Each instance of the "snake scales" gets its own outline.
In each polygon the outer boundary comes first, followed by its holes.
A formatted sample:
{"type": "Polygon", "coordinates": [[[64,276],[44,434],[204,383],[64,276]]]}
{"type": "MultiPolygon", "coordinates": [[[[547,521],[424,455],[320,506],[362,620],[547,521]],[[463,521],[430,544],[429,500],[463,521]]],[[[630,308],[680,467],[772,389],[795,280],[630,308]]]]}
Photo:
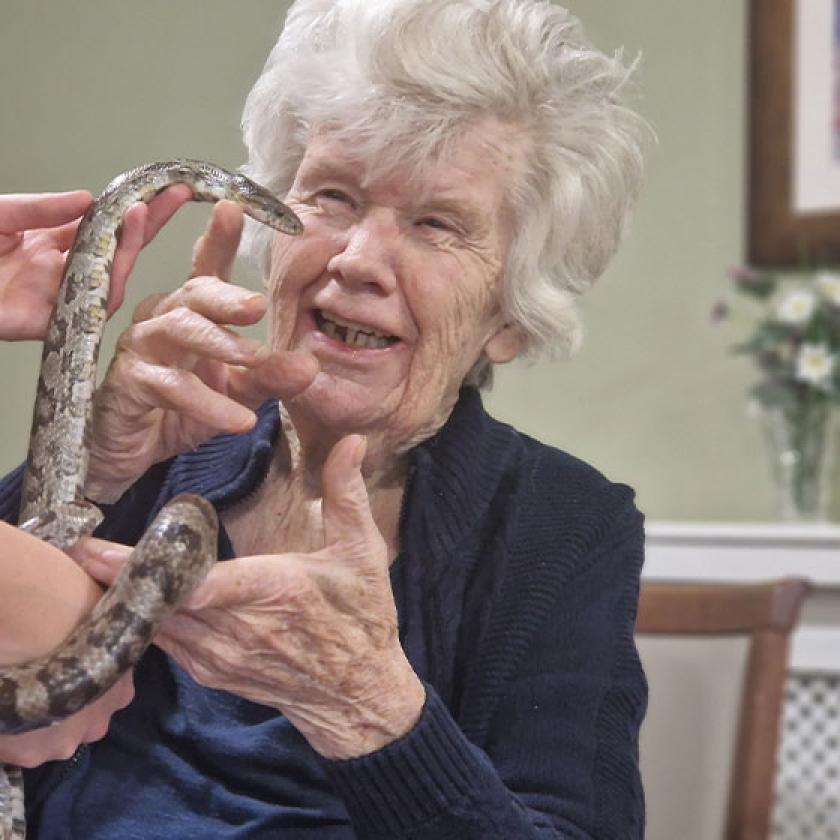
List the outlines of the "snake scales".
{"type": "MultiPolygon", "coordinates": [[[[22,528],[63,549],[94,529],[102,517],[95,506],[84,501],[93,395],[99,347],[104,327],[117,230],[127,209],[136,201],[147,201],[170,185],[183,182],[192,189],[192,200],[216,202],[221,199],[235,200],[254,219],[286,234],[298,234],[303,227],[292,211],[264,189],[243,176],[200,161],[178,160],[145,165],[121,174],[109,184],[83,217],[65,265],[61,288],[44,344],[19,519],[22,528]]],[[[90,615],[56,650],[39,659],[0,668],[0,734],[15,734],[50,725],[78,711],[109,689],[144,653],[158,625],[205,575],[216,558],[217,522],[212,505],[197,496],[181,495],[170,501],[150,525],[117,578],[90,615]]],[[[0,766],[0,840],[22,840],[25,836],[22,774],[18,767],[0,766]]]]}

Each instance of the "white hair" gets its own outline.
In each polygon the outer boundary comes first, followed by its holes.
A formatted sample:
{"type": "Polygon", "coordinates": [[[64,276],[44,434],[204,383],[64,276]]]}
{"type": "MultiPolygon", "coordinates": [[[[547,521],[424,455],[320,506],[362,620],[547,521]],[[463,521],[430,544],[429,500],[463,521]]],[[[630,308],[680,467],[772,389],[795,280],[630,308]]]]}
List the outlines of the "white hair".
{"type": "MultiPolygon", "coordinates": [[[[528,142],[525,171],[509,189],[515,227],[505,266],[503,300],[505,316],[522,330],[527,354],[569,355],[579,346],[582,330],[576,300],[606,268],[621,239],[640,184],[646,123],[621,101],[630,74],[619,53],[611,57],[589,46],[575,17],[561,7],[537,0],[298,0],[290,7],[284,29],[246,101],[242,123],[249,159],[244,172],[280,196],[289,192],[312,130],[329,126],[378,168],[420,172],[424,165],[439,158],[464,129],[489,116],[518,128],[528,142]]],[[[250,226],[246,250],[266,270],[272,232],[250,226]]],[[[476,385],[487,383],[489,364],[470,376],[476,385]]]]}

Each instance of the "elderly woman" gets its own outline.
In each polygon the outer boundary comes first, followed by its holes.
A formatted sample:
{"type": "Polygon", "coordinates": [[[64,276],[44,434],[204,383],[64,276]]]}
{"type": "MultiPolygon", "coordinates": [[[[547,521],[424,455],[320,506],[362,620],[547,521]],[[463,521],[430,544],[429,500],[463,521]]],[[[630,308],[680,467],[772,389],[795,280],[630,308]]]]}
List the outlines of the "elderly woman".
{"type": "MultiPolygon", "coordinates": [[[[220,563],[161,634],[135,671],[136,697],[112,722],[107,737],[63,763],[28,773],[30,830],[38,837],[629,838],[643,834],[643,803],[637,763],[637,735],[647,692],[632,638],[643,541],[630,489],[488,417],[479,396],[495,365],[542,350],[568,352],[579,343],[574,299],[598,276],[617,246],[639,179],[641,122],[618,101],[626,70],[586,44],[573,17],[557,6],[521,0],[298,0],[244,108],[249,174],[284,197],[305,223],[299,238],[251,234],[248,246],[265,270],[266,298],[227,283],[242,217],[233,205],[220,205],[195,253],[194,277],[174,293],[142,302],[97,395],[89,495],[106,507],[102,539],[132,544],[161,505],[176,492],[198,492],[214,502],[221,516],[220,563]],[[269,311],[270,347],[237,336],[230,327],[256,322],[269,311]]],[[[118,545],[93,542],[88,570],[107,582],[126,553],[118,545]]],[[[0,485],[0,513],[14,517],[20,472],[0,485]]]]}

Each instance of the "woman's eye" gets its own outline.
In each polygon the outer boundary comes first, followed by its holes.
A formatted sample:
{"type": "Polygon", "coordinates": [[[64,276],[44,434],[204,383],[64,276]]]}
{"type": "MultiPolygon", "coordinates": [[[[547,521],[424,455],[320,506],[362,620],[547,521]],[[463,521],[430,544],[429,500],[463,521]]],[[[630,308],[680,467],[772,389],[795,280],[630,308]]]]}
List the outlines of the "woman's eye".
{"type": "Polygon", "coordinates": [[[337,202],[351,206],[353,205],[353,201],[349,195],[337,189],[325,189],[317,192],[317,197],[321,200],[325,200],[333,202],[337,202]]]}
{"type": "Polygon", "coordinates": [[[419,220],[419,224],[432,229],[447,232],[452,232],[454,229],[450,223],[442,219],[434,217],[425,217],[419,220]]]}

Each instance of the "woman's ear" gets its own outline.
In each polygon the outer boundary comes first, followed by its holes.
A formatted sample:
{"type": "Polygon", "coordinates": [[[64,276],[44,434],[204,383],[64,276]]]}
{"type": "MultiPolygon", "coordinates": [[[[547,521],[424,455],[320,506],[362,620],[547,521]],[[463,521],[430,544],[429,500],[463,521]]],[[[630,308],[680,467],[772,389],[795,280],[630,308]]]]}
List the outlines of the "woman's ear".
{"type": "Polygon", "coordinates": [[[519,327],[511,323],[503,325],[489,338],[484,347],[484,352],[489,361],[495,364],[503,364],[511,361],[518,356],[525,346],[525,335],[519,327]]]}

